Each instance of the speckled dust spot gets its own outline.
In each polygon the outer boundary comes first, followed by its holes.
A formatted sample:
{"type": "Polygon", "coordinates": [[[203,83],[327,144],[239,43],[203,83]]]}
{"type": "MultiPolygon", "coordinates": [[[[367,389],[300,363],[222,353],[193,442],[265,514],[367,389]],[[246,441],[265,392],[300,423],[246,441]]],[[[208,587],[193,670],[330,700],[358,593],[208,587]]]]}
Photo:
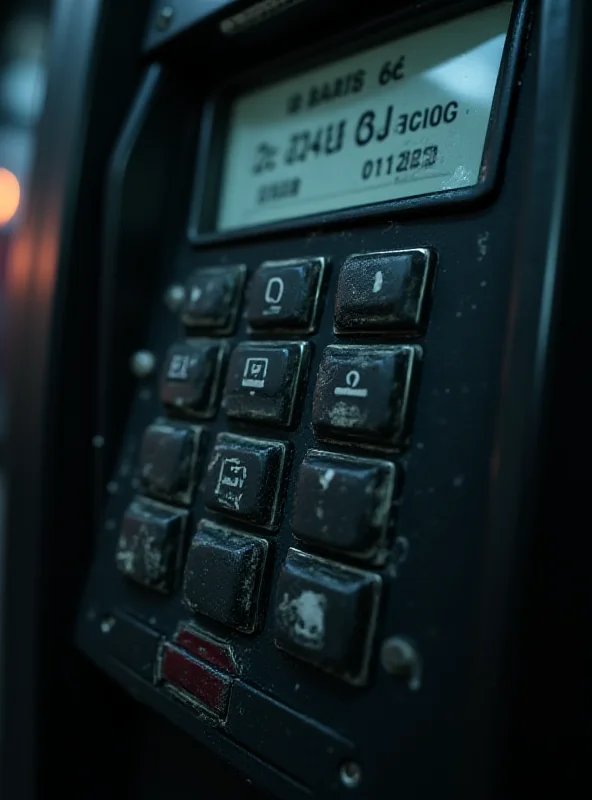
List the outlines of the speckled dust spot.
{"type": "Polygon", "coordinates": [[[479,254],[478,261],[481,261],[487,255],[488,249],[488,243],[490,235],[489,231],[486,231],[477,237],[477,246],[479,254]]]}
{"type": "Polygon", "coordinates": [[[328,488],[331,482],[335,476],[335,472],[332,468],[328,468],[322,476],[319,477],[319,481],[322,488],[326,491],[328,488]]]}
{"type": "Polygon", "coordinates": [[[338,428],[349,428],[357,426],[361,426],[365,423],[366,415],[357,405],[345,402],[338,402],[331,408],[329,416],[331,425],[338,428]]]}
{"type": "Polygon", "coordinates": [[[110,633],[110,632],[116,623],[116,619],[112,616],[108,616],[103,619],[100,624],[100,629],[102,633],[106,634],[110,633]]]}
{"type": "Polygon", "coordinates": [[[399,536],[395,539],[393,551],[393,559],[396,564],[403,564],[407,559],[410,547],[408,539],[405,537],[399,536]]]}
{"type": "Polygon", "coordinates": [[[465,479],[464,475],[458,475],[454,477],[453,481],[453,485],[456,489],[457,488],[461,487],[463,484],[465,479]]]}
{"type": "Polygon", "coordinates": [[[453,175],[451,180],[455,183],[454,184],[459,186],[466,185],[471,181],[471,177],[467,168],[463,166],[459,166],[454,170],[453,175]]]}
{"type": "Polygon", "coordinates": [[[277,610],[279,623],[287,629],[294,641],[311,650],[320,650],[324,647],[325,627],[325,615],[327,600],[324,594],[305,589],[298,596],[291,599],[288,594],[284,594],[282,601],[277,610]]]}
{"type": "Polygon", "coordinates": [[[135,569],[136,555],[132,549],[125,549],[125,541],[120,539],[116,556],[116,562],[120,569],[126,574],[133,574],[135,569]]]}

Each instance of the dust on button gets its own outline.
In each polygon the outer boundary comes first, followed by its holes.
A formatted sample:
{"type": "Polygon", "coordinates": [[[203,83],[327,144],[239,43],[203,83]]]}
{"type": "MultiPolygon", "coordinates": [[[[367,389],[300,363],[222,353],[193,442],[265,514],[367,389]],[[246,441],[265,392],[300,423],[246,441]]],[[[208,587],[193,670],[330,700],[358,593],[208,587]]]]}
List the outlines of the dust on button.
{"type": "Polygon", "coordinates": [[[279,575],[275,603],[275,643],[281,649],[309,663],[334,674],[355,685],[363,685],[367,680],[371,646],[373,640],[382,582],[380,577],[370,572],[344,566],[291,548],[279,575]]]}
{"type": "Polygon", "coordinates": [[[259,267],[253,276],[249,290],[249,300],[247,308],[247,317],[250,327],[254,330],[265,330],[282,329],[309,332],[314,325],[325,263],[325,258],[312,258],[314,259],[292,260],[280,262],[266,262],[259,267]]]}
{"type": "Polygon", "coordinates": [[[262,527],[271,528],[276,526],[282,498],[283,480],[287,459],[288,447],[287,443],[219,433],[210,461],[205,486],[206,505],[212,510],[233,516],[262,527]]]}
{"type": "Polygon", "coordinates": [[[434,250],[427,248],[417,248],[408,250],[353,255],[346,259],[340,272],[336,296],[334,320],[336,332],[363,331],[404,331],[408,334],[420,334],[425,328],[436,255],[434,250]]]}
{"type": "Polygon", "coordinates": [[[225,389],[224,403],[228,417],[235,419],[255,420],[290,428],[295,419],[297,401],[300,397],[300,390],[308,370],[311,346],[305,342],[267,342],[263,343],[241,342],[231,354],[225,389]]]}
{"type": "Polygon", "coordinates": [[[225,344],[206,339],[189,339],[170,346],[165,362],[161,384],[161,400],[169,412],[176,415],[194,417],[210,417],[215,414],[217,393],[221,372],[226,350],[225,344]]]}
{"type": "Polygon", "coordinates": [[[389,346],[359,346],[331,345],[325,349],[318,372],[313,402],[313,426],[318,437],[322,439],[357,439],[371,446],[400,447],[405,444],[409,432],[413,394],[422,349],[415,346],[405,345],[389,346]]]}

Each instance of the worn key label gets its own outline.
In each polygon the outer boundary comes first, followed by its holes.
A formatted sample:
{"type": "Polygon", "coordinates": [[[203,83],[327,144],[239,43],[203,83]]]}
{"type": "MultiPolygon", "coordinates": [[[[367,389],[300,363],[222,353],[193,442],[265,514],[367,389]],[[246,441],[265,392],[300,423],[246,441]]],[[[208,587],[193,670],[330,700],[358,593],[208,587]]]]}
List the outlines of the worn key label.
{"type": "Polygon", "coordinates": [[[221,231],[351,207],[472,186],[479,182],[481,163],[512,5],[504,2],[395,40],[237,98],[232,106],[223,167],[217,225],[221,231]]]}

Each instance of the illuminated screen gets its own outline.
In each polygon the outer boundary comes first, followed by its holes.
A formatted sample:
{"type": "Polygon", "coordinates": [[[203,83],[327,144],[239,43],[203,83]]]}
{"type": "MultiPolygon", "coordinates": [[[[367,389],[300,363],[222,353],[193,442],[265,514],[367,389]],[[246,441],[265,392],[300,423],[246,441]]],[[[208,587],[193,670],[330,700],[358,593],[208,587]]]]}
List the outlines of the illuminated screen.
{"type": "Polygon", "coordinates": [[[398,38],[236,98],[230,108],[217,213],[217,230],[225,231],[358,206],[473,186],[479,182],[484,147],[511,11],[511,2],[503,2],[402,38],[398,38]]]}

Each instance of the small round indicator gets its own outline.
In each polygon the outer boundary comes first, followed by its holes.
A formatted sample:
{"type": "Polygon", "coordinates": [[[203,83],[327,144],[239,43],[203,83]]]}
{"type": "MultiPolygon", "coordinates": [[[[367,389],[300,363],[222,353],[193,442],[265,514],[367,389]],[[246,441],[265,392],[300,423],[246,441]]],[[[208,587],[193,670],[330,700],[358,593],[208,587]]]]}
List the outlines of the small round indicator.
{"type": "Polygon", "coordinates": [[[356,762],[352,760],[344,761],[340,768],[340,778],[342,785],[348,788],[356,788],[361,781],[362,773],[360,765],[356,762]]]}

